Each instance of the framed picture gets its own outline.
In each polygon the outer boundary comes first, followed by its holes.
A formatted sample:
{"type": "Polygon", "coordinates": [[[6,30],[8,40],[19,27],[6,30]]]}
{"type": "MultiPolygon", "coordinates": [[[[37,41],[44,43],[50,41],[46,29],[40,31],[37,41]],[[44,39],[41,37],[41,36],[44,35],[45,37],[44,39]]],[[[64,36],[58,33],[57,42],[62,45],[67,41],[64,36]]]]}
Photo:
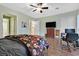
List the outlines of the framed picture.
{"type": "Polygon", "coordinates": [[[60,32],[60,30],[56,30],[56,36],[59,36],[60,32]]]}
{"type": "Polygon", "coordinates": [[[21,24],[22,28],[26,28],[27,27],[27,23],[23,21],[22,22],[21,24]]]}

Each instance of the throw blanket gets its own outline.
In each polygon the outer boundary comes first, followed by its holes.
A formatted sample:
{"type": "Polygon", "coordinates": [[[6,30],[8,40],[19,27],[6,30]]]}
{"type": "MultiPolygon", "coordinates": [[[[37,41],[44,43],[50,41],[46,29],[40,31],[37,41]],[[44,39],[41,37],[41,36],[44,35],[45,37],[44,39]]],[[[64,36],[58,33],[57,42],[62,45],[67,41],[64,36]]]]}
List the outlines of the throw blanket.
{"type": "Polygon", "coordinates": [[[22,56],[21,51],[20,53],[19,49],[7,47],[2,45],[1,43],[0,46],[0,56],[22,56]]]}
{"type": "Polygon", "coordinates": [[[26,56],[28,51],[27,50],[24,46],[16,41],[5,39],[0,39],[0,56],[26,56]]]}

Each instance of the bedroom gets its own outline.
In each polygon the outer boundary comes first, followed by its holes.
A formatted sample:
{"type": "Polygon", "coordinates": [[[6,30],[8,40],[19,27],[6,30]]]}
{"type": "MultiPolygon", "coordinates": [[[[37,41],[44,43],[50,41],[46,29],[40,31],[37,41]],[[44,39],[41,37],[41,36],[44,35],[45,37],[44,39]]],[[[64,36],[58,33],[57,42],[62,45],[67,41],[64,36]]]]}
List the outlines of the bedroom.
{"type": "MultiPolygon", "coordinates": [[[[16,40],[13,38],[17,38],[17,40],[20,36],[20,39],[26,38],[27,40],[29,36],[30,37],[33,39],[34,38],[39,38],[43,39],[41,38],[42,36],[44,40],[45,39],[48,39],[45,37],[47,33],[46,22],[56,22],[56,26],[55,30],[58,30],[59,32],[57,36],[56,37],[56,33],[55,33],[53,38],[51,39],[55,38],[60,39],[61,37],[61,33],[64,33],[66,28],[69,29],[75,29],[75,32],[79,33],[78,30],[79,26],[76,26],[79,24],[77,23],[79,16],[78,18],[79,10],[78,8],[79,4],[77,3],[70,3],[72,4],[66,3],[51,3],[45,4],[46,8],[48,5],[48,8],[47,9],[42,11],[42,13],[39,12],[39,8],[37,11],[33,12],[32,11],[36,8],[32,7],[32,5],[36,5],[35,6],[39,3],[34,4],[18,3],[0,3],[0,28],[1,26],[0,31],[0,37],[1,39],[5,39],[4,37],[9,35],[10,36],[11,34],[11,37],[6,37],[7,39],[11,39],[16,40]],[[4,19],[8,19],[8,21],[7,21],[4,19]],[[32,37],[31,35],[36,35],[32,37]],[[31,6],[29,6],[30,4],[31,6]],[[8,30],[5,30],[6,29],[8,30]],[[28,37],[25,37],[26,36],[28,37]]],[[[48,40],[46,41],[49,42],[49,49],[51,45],[50,46],[51,41],[50,43],[48,40]]],[[[48,53],[49,55],[53,55],[54,54],[48,53]]],[[[56,54],[55,52],[51,52],[54,53],[55,56],[56,54]]],[[[1,41],[5,42],[7,40],[2,41],[4,40],[1,41]]],[[[21,53],[24,55],[25,55],[25,53],[21,53]]],[[[12,43],[8,43],[9,45],[12,43]]],[[[56,43],[55,45],[54,47],[56,47],[56,43]]],[[[62,55],[64,54],[60,54],[58,55],[62,55]]],[[[17,47],[17,48],[21,49],[18,47],[17,47]]],[[[58,53],[57,50],[56,52],[58,53]]],[[[57,42],[53,42],[55,43],[57,42]]],[[[13,54],[15,54],[14,52],[13,54]]],[[[5,53],[4,54],[5,56],[5,53]]]]}

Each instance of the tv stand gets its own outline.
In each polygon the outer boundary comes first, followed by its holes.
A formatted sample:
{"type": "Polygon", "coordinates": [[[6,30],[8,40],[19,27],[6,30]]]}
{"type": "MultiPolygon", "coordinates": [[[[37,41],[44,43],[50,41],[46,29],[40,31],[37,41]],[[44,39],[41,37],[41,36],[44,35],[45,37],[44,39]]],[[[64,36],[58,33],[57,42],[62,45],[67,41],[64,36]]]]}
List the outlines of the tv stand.
{"type": "Polygon", "coordinates": [[[55,28],[47,28],[47,37],[49,37],[54,38],[55,36],[55,28]]]}

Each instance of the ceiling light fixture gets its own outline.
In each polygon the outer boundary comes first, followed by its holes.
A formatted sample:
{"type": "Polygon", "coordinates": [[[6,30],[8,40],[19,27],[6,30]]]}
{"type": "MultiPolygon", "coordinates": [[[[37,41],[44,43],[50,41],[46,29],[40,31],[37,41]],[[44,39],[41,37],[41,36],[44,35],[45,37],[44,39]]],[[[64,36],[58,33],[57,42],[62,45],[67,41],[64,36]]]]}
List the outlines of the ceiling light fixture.
{"type": "Polygon", "coordinates": [[[36,4],[31,4],[30,6],[34,8],[33,12],[38,11],[41,13],[44,12],[42,11],[48,9],[48,6],[46,6],[47,4],[42,3],[38,3],[36,4]]]}
{"type": "Polygon", "coordinates": [[[60,8],[56,7],[55,9],[58,10],[60,8]]]}

